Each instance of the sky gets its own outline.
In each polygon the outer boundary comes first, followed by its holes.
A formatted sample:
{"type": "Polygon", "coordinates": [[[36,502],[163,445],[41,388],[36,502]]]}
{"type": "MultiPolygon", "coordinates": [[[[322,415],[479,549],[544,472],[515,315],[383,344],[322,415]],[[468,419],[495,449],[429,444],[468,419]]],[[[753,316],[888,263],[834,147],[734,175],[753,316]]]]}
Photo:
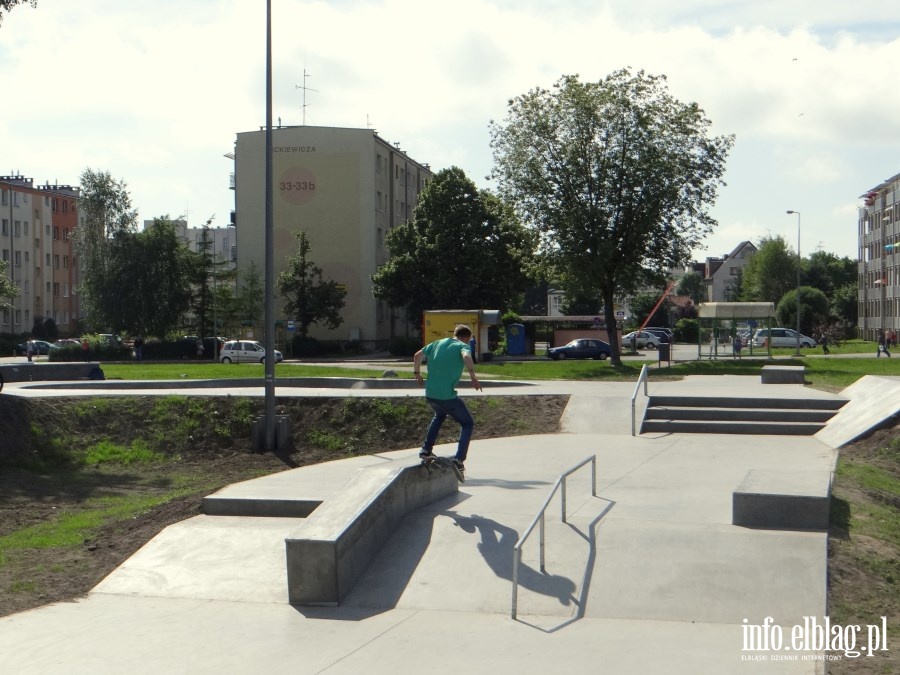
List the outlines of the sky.
{"type": "MultiPolygon", "coordinates": [[[[719,224],[694,259],[728,254],[742,241],[782,236],[805,257],[816,249],[856,259],[859,196],[900,171],[900,2],[893,0],[580,0],[334,0],[272,0],[274,124],[370,128],[434,170],[457,165],[481,188],[491,188],[490,121],[503,122],[509,99],[573,73],[594,82],[623,67],[666,76],[670,95],[683,102],[697,102],[712,123],[712,135],[735,134],[720,195],[710,212],[719,224]]],[[[77,185],[84,168],[106,171],[126,182],[140,219],[186,216],[191,226],[226,225],[234,205],[229,179],[235,134],[265,126],[265,2],[261,0],[155,0],[151,3],[116,0],[39,0],[37,8],[21,5],[5,15],[0,30],[0,175],[19,173],[40,183],[77,185]]]]}

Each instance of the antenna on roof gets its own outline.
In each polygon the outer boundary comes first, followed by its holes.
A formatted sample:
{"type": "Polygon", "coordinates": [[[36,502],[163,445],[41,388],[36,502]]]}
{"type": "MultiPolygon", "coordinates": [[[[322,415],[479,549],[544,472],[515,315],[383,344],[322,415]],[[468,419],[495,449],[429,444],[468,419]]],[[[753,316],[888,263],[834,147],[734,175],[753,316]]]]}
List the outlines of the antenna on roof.
{"type": "Polygon", "coordinates": [[[306,82],[307,78],[311,77],[304,67],[303,74],[303,85],[295,85],[295,89],[301,89],[303,93],[302,96],[302,123],[304,127],[306,124],[306,92],[309,91],[317,92],[317,90],[307,87],[306,82]]]}

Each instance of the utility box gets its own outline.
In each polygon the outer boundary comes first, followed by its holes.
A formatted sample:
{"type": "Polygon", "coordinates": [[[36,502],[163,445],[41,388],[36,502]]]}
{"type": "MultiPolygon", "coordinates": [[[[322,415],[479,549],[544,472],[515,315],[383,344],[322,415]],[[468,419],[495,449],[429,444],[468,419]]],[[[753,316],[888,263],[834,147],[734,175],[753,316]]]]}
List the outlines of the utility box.
{"type": "Polygon", "coordinates": [[[488,342],[488,327],[501,324],[500,310],[424,310],[423,315],[422,336],[425,345],[437,340],[452,336],[456,325],[464,324],[470,327],[476,340],[477,359],[480,361],[485,353],[490,353],[488,342]]]}
{"type": "Polygon", "coordinates": [[[515,323],[507,325],[506,334],[506,351],[508,355],[516,356],[526,354],[525,326],[522,324],[515,323]]]}

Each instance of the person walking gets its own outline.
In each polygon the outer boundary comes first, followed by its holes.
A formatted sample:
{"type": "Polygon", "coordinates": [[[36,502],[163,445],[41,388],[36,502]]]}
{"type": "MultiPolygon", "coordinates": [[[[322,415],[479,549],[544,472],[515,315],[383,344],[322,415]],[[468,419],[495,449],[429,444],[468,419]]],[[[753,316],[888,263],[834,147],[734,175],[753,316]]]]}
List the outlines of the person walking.
{"type": "Polygon", "coordinates": [[[823,350],[823,354],[827,355],[831,353],[828,347],[828,338],[826,333],[822,333],[820,337],[820,343],[823,350]]]}
{"type": "Polygon", "coordinates": [[[419,455],[424,460],[434,457],[433,448],[444,420],[449,416],[461,425],[456,454],[450,463],[460,483],[465,481],[465,463],[474,426],[474,421],[469,411],[455,389],[464,368],[468,371],[474,389],[479,392],[482,388],[475,374],[473,361],[468,342],[472,335],[471,329],[465,325],[457,325],[454,330],[454,337],[434,341],[415,353],[413,362],[415,379],[420,386],[424,384],[426,400],[434,413],[419,455]],[[424,358],[427,362],[428,378],[424,381],[420,370],[424,358]]]}
{"type": "Polygon", "coordinates": [[[889,343],[885,334],[884,331],[879,330],[878,335],[878,350],[876,354],[876,358],[880,357],[883,351],[890,359],[891,355],[889,349],[889,343]]]}

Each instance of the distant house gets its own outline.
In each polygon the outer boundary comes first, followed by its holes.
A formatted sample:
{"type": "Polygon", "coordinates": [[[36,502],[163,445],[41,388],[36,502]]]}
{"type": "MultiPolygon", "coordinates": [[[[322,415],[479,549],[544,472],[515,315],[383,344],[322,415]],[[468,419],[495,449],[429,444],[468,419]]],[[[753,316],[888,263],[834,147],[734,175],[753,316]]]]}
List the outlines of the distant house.
{"type": "Polygon", "coordinates": [[[739,289],[739,283],[743,269],[751,257],[759,250],[750,241],[743,241],[732,252],[721,258],[707,258],[703,270],[704,281],[706,286],[706,302],[729,302],[737,300],[736,295],[739,289]]]}

